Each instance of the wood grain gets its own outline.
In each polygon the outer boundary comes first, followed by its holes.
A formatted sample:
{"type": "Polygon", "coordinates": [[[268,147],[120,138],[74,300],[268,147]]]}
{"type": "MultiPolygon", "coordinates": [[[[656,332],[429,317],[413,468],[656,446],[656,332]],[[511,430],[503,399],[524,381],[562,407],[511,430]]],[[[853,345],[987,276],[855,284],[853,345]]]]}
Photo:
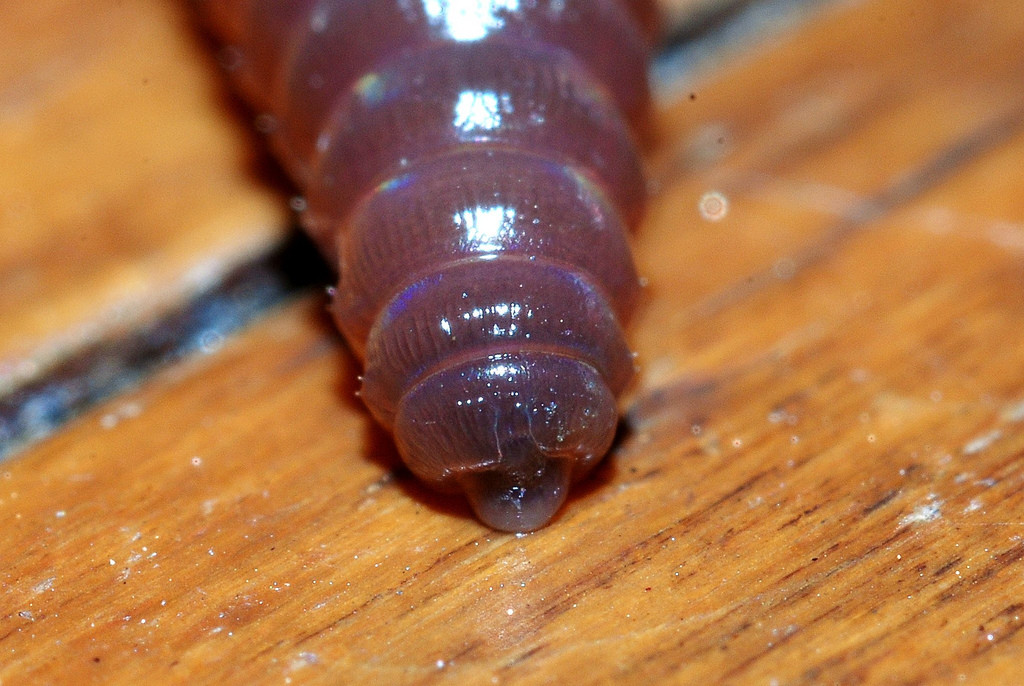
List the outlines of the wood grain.
{"type": "Polygon", "coordinates": [[[236,265],[265,251],[283,236],[289,222],[279,195],[260,179],[258,141],[240,117],[228,114],[233,107],[227,89],[218,82],[211,50],[199,38],[184,3],[149,0],[137,2],[44,0],[6,3],[0,22],[0,199],[0,321],[0,394],[41,375],[70,352],[98,339],[129,330],[215,282],[236,265]]]}
{"type": "Polygon", "coordinates": [[[784,39],[761,44],[690,85],[689,94],[659,114],[660,141],[650,160],[658,190],[636,246],[650,294],[633,336],[644,367],[617,450],[550,527],[528,536],[497,535],[478,526],[464,506],[425,493],[399,465],[391,446],[352,397],[356,371],[312,295],[281,310],[213,353],[166,370],[141,389],[98,408],[1,468],[0,683],[439,683],[1015,683],[1024,652],[1024,559],[1024,290],[1024,199],[1018,189],[1024,146],[1024,11],[1012,0],[987,2],[866,0],[836,8],[784,39]],[[714,191],[728,206],[717,222],[701,217],[701,199],[714,191]]]}

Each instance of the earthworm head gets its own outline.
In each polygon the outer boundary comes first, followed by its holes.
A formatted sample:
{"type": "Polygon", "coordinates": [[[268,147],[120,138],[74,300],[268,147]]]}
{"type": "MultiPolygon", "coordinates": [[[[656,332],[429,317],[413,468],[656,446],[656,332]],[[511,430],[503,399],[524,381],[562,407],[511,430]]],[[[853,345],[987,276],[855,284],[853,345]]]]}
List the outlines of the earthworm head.
{"type": "Polygon", "coordinates": [[[463,491],[479,519],[498,530],[519,532],[534,530],[550,522],[564,502],[570,485],[589,471],[607,451],[615,434],[617,415],[615,399],[595,367],[577,359],[556,353],[526,351],[493,356],[485,362],[474,360],[441,371],[428,383],[422,383],[404,397],[396,417],[395,432],[400,451],[410,467],[419,477],[441,489],[463,491]]]}

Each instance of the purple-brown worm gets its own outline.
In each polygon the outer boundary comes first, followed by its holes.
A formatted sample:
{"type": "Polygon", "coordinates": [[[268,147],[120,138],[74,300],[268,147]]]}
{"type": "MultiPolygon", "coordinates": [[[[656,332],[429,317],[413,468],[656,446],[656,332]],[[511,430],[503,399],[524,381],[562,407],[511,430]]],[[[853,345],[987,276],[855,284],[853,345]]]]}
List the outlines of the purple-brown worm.
{"type": "Polygon", "coordinates": [[[634,360],[623,331],[638,298],[639,284],[626,236],[642,215],[646,189],[635,134],[650,109],[647,78],[653,6],[645,0],[199,0],[200,10],[225,47],[234,82],[266,123],[274,151],[305,197],[303,224],[341,277],[330,309],[350,346],[364,364],[361,395],[374,418],[392,432],[402,458],[417,477],[437,490],[463,492],[482,522],[504,531],[529,531],[547,524],[559,509],[571,484],[589,472],[609,450],[618,422],[617,399],[635,374],[634,360]]]}

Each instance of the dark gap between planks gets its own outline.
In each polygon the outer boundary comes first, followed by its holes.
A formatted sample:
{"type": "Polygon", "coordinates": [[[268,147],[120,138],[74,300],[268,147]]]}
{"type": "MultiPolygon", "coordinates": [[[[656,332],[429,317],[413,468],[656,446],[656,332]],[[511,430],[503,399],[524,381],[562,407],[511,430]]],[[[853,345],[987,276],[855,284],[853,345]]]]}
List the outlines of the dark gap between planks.
{"type": "Polygon", "coordinates": [[[162,314],[158,319],[142,324],[136,331],[88,345],[49,369],[45,374],[27,383],[0,399],[0,459],[4,459],[30,444],[50,434],[63,424],[98,403],[139,385],[152,373],[198,352],[215,350],[224,339],[277,306],[314,286],[322,286],[332,280],[331,271],[304,234],[294,230],[288,238],[269,253],[234,268],[219,282],[180,307],[162,314]]]}

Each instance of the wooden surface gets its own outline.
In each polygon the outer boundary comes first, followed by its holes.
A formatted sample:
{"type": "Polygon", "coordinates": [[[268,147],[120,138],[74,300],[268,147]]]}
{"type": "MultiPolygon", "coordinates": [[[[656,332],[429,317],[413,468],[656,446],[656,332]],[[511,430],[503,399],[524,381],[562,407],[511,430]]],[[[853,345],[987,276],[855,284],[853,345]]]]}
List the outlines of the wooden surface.
{"type": "MultiPolygon", "coordinates": [[[[473,521],[466,507],[424,492],[399,465],[393,447],[352,397],[357,371],[324,317],[321,294],[307,294],[200,356],[169,367],[134,392],[112,399],[0,466],[0,683],[505,683],[1015,683],[1024,657],[1024,344],[1024,194],[1020,191],[1024,141],[1024,10],[1017,1],[862,0],[831,7],[793,33],[768,39],[686,86],[659,114],[660,137],[650,160],[656,195],[635,246],[650,296],[632,332],[644,373],[626,404],[628,420],[612,456],[549,528],[524,537],[494,534],[473,521]]],[[[15,19],[46,28],[49,44],[22,33],[0,56],[0,346],[8,388],[46,370],[46,360],[79,343],[82,327],[111,333],[109,303],[140,302],[120,309],[121,327],[159,314],[158,301],[185,298],[196,263],[211,280],[231,263],[266,249],[281,232],[283,199],[259,180],[244,122],[225,103],[214,67],[176,4],[72,3],[19,3],[0,20],[0,36],[14,35],[15,19]]]]}
{"type": "Polygon", "coordinates": [[[4,3],[0,27],[0,287],[0,394],[40,376],[69,352],[118,330],[129,330],[157,312],[209,286],[234,265],[259,253],[281,236],[289,220],[279,196],[257,182],[257,141],[239,117],[231,117],[229,93],[216,78],[212,51],[198,39],[183,3],[149,0],[125,3],[114,0],[34,0],[4,3]]]}

